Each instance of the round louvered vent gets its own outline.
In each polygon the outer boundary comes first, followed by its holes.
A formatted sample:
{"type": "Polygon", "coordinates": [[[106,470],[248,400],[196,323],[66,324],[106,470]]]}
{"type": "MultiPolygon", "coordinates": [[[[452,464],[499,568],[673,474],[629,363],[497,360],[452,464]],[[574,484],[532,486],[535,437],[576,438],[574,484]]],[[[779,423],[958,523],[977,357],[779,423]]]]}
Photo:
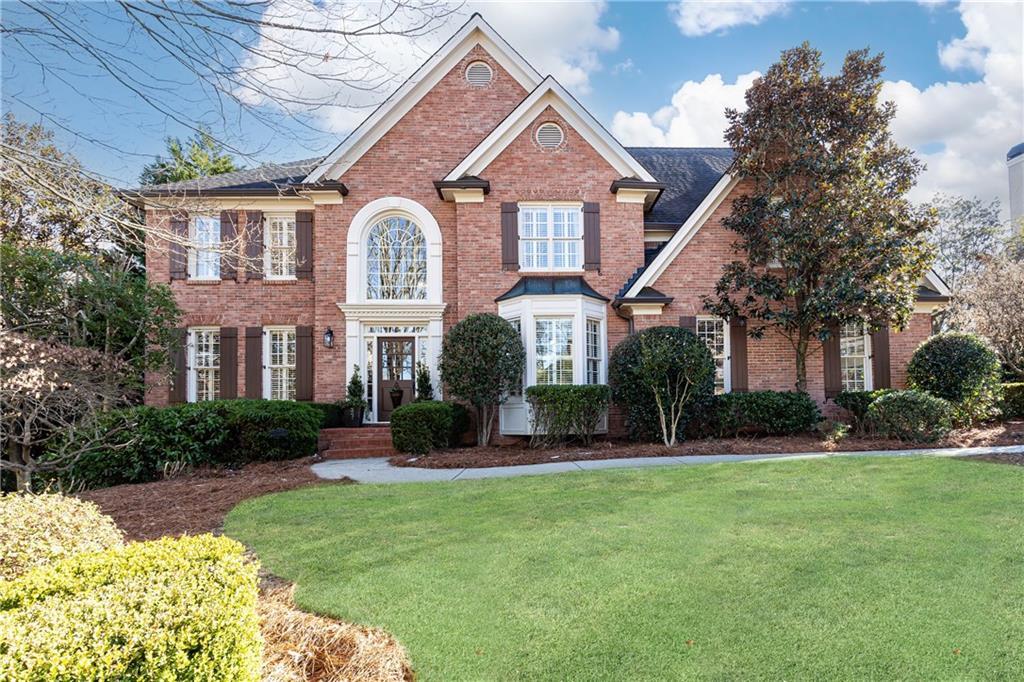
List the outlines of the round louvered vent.
{"type": "Polygon", "coordinates": [[[564,135],[562,129],[555,123],[548,122],[543,124],[537,129],[536,136],[537,143],[541,146],[547,149],[553,149],[559,147],[562,143],[564,139],[564,135]]]}
{"type": "Polygon", "coordinates": [[[492,81],[493,73],[491,67],[485,62],[477,61],[470,64],[467,68],[465,74],[466,79],[469,84],[474,86],[481,87],[488,85],[492,81]]]}

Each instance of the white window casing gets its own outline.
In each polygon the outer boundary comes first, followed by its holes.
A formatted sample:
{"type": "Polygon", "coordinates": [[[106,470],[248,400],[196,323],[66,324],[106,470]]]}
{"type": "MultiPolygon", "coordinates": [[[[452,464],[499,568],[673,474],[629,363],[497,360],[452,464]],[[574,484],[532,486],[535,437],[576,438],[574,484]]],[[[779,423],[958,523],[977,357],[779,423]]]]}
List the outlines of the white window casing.
{"type": "Polygon", "coordinates": [[[520,203],[518,214],[519,256],[520,272],[562,271],[569,272],[581,272],[583,268],[583,222],[582,203],[520,203]]]}
{"type": "Polygon", "coordinates": [[[263,395],[265,399],[280,400],[295,400],[296,358],[296,328],[292,326],[274,326],[264,328],[263,351],[263,395]]]}
{"type": "Polygon", "coordinates": [[[715,392],[719,394],[731,392],[731,354],[729,326],[728,322],[722,318],[710,316],[698,316],[696,322],[696,335],[705,342],[715,362],[715,392]]]}
{"type": "Polygon", "coordinates": [[[220,280],[220,216],[197,215],[192,217],[189,223],[190,248],[188,250],[188,271],[189,279],[202,280],[220,280]]]}
{"type": "Polygon", "coordinates": [[[188,403],[219,399],[220,395],[220,330],[216,327],[196,327],[188,329],[187,342],[187,359],[186,394],[188,403]]]}
{"type": "Polygon", "coordinates": [[[873,390],[873,383],[871,353],[871,338],[862,322],[851,322],[843,325],[840,329],[839,345],[840,349],[840,370],[843,391],[868,391],[873,390]]]}
{"type": "Polygon", "coordinates": [[[294,213],[266,213],[265,217],[264,240],[264,275],[266,279],[275,280],[296,280],[296,221],[294,213]]]}
{"type": "MultiPolygon", "coordinates": [[[[500,408],[499,421],[500,433],[507,435],[530,435],[532,428],[528,404],[525,398],[525,388],[540,383],[561,383],[582,384],[593,383],[595,376],[599,385],[607,382],[607,304],[585,296],[567,295],[550,296],[522,296],[499,303],[499,315],[520,328],[526,354],[522,392],[510,394],[500,408]],[[543,334],[570,333],[571,337],[550,343],[545,337],[538,345],[538,325],[543,334]],[[568,363],[562,361],[560,373],[557,366],[558,359],[571,358],[571,371],[568,363]],[[593,343],[595,334],[598,342],[596,349],[593,343]]],[[[603,417],[599,431],[607,431],[607,420],[603,417]]]]}

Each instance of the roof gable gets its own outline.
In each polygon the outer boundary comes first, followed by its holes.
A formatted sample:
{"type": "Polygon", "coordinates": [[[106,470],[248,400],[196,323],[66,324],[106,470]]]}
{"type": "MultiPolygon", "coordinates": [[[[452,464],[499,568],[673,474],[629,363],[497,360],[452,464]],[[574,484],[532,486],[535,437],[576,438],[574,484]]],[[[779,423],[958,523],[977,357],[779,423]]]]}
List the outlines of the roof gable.
{"type": "Polygon", "coordinates": [[[655,182],[655,178],[574,98],[553,78],[553,77],[548,76],[483,140],[445,177],[444,181],[454,181],[466,176],[479,176],[490,163],[549,107],[555,111],[623,177],[632,177],[649,182],[655,182]]]}
{"type": "Polygon", "coordinates": [[[673,229],[683,224],[728,169],[734,155],[730,148],[712,148],[626,147],[627,151],[643,165],[665,188],[652,210],[645,214],[644,221],[647,226],[658,225],[673,229]]]}
{"type": "Polygon", "coordinates": [[[390,96],[313,169],[305,179],[308,184],[326,179],[338,179],[370,149],[444,77],[470,50],[479,45],[526,90],[534,89],[541,81],[541,75],[517,52],[478,14],[474,15],[390,96]]]}

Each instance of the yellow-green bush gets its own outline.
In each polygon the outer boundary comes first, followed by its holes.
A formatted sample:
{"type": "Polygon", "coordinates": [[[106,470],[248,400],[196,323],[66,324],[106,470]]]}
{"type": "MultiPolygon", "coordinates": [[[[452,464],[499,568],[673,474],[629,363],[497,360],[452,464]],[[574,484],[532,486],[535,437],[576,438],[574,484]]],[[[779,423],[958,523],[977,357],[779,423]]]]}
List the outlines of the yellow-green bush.
{"type": "Polygon", "coordinates": [[[63,682],[72,680],[243,681],[259,680],[261,642],[257,612],[257,566],[244,558],[242,545],[228,538],[206,535],[131,544],[101,552],[82,553],[47,566],[38,567],[11,581],[0,581],[0,680],[63,682]]]}
{"type": "Polygon", "coordinates": [[[122,534],[110,517],[103,515],[93,503],[55,494],[12,494],[0,496],[0,580],[12,579],[32,568],[59,560],[80,552],[93,552],[119,546],[123,543],[122,534]]]}

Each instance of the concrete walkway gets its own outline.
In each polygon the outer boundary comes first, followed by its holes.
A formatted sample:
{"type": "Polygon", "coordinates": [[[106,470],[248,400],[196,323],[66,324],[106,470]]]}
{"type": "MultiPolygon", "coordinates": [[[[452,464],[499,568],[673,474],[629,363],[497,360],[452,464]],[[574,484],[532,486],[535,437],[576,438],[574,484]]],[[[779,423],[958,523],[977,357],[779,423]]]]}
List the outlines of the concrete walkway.
{"type": "Polygon", "coordinates": [[[344,476],[363,483],[394,483],[460,480],[509,477],[621,468],[637,468],[655,466],[693,465],[713,463],[759,461],[778,461],[843,457],[896,457],[919,456],[949,457],[1001,453],[1024,454],[1024,445],[1012,446],[894,450],[832,453],[826,452],[783,454],[717,455],[702,455],[671,457],[649,457],[578,461],[480,468],[436,469],[391,466],[386,457],[327,461],[311,465],[315,474],[324,479],[339,479],[344,476]]]}

